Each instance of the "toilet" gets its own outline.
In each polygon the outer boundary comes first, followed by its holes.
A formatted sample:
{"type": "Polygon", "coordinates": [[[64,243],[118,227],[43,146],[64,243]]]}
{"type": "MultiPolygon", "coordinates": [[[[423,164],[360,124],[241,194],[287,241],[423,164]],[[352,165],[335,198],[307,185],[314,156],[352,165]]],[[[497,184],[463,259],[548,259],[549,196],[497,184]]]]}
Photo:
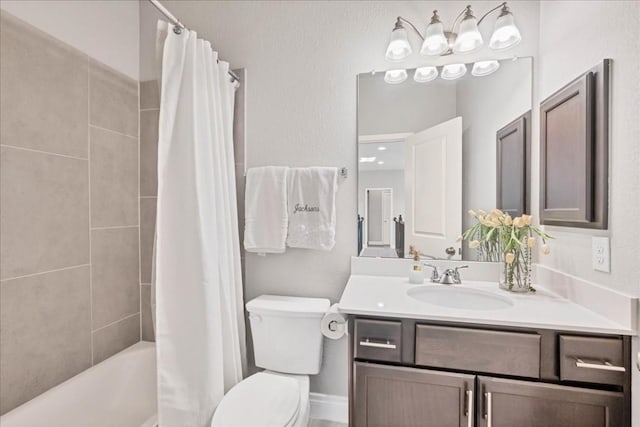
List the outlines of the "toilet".
{"type": "Polygon", "coordinates": [[[255,365],[266,370],[248,377],[233,387],[225,396],[216,409],[211,423],[211,427],[307,427],[309,419],[309,375],[314,375],[320,372],[322,360],[322,345],[323,339],[320,328],[321,319],[329,308],[331,302],[327,299],[264,295],[247,302],[246,307],[248,312],[253,340],[255,365]]]}

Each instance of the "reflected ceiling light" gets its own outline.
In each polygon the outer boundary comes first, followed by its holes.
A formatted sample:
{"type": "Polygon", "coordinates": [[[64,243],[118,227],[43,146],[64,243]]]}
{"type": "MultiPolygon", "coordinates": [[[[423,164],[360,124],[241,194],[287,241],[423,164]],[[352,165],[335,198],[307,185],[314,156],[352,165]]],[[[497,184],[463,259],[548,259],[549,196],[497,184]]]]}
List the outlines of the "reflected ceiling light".
{"type": "Polygon", "coordinates": [[[441,74],[441,78],[447,80],[454,80],[459,78],[465,75],[467,71],[467,68],[465,64],[450,64],[443,67],[441,74]]]}
{"type": "Polygon", "coordinates": [[[414,75],[414,81],[421,83],[425,83],[434,80],[438,75],[438,71],[436,67],[432,66],[428,66],[424,67],[416,68],[414,75]]]}
{"type": "Polygon", "coordinates": [[[427,27],[423,43],[419,54],[432,56],[435,55],[440,55],[449,49],[448,41],[445,35],[443,23],[440,20],[436,10],[434,10],[430,23],[427,27]]]}
{"type": "Polygon", "coordinates": [[[474,76],[487,76],[493,73],[499,69],[500,65],[498,61],[494,60],[488,60],[486,61],[479,61],[474,63],[471,74],[474,76]]]}
{"type": "Polygon", "coordinates": [[[521,41],[521,35],[515,23],[514,18],[507,5],[503,3],[500,15],[497,19],[495,24],[493,33],[490,39],[489,46],[491,49],[498,50],[506,49],[516,45],[521,41]]]}
{"type": "Polygon", "coordinates": [[[407,73],[405,69],[396,69],[392,70],[385,71],[384,82],[391,84],[398,84],[404,82],[407,78],[407,73]]]}
{"type": "Polygon", "coordinates": [[[379,165],[383,165],[384,163],[384,161],[378,161],[377,164],[379,165]]]}
{"type": "Polygon", "coordinates": [[[411,46],[408,40],[407,32],[402,23],[402,18],[398,17],[394,28],[391,34],[385,57],[388,61],[399,62],[407,58],[412,52],[411,46]]]}
{"type": "Polygon", "coordinates": [[[360,157],[359,163],[371,163],[375,161],[376,159],[375,155],[374,157],[360,157]]]}
{"type": "Polygon", "coordinates": [[[478,25],[475,17],[471,9],[471,6],[467,6],[464,13],[464,18],[460,24],[459,31],[454,43],[453,50],[456,53],[469,53],[474,51],[483,46],[483,39],[478,29],[478,25]]]}
{"type": "Polygon", "coordinates": [[[379,146],[378,148],[377,146],[377,150],[382,151],[387,150],[387,147],[383,146],[379,146]]]}

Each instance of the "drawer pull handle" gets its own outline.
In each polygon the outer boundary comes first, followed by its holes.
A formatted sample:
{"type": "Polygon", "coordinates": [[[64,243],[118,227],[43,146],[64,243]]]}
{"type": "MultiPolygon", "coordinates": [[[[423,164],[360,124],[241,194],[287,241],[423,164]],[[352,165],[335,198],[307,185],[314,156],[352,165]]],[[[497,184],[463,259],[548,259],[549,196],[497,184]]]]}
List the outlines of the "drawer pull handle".
{"type": "Polygon", "coordinates": [[[365,341],[360,341],[359,344],[360,346],[369,347],[388,349],[397,349],[396,345],[387,340],[385,343],[377,342],[373,342],[368,339],[363,340],[365,341]]]}
{"type": "Polygon", "coordinates": [[[624,372],[626,371],[625,367],[613,365],[609,362],[604,360],[599,363],[592,363],[584,362],[581,358],[576,358],[576,367],[581,368],[602,370],[620,372],[624,372]]]}

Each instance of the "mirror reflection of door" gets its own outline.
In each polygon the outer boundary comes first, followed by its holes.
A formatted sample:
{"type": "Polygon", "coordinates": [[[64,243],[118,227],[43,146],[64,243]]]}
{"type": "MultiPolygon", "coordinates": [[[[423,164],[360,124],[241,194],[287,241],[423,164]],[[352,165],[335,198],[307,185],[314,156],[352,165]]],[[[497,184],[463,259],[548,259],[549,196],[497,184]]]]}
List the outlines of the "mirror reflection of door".
{"type": "Polygon", "coordinates": [[[457,117],[416,133],[405,140],[405,253],[409,253],[409,246],[414,246],[421,252],[433,256],[454,259],[461,259],[460,243],[455,240],[460,233],[462,222],[462,117],[457,117]]]}
{"type": "Polygon", "coordinates": [[[392,222],[392,214],[393,210],[392,205],[393,190],[390,188],[382,188],[380,189],[366,189],[367,211],[365,218],[367,225],[367,246],[391,247],[392,243],[391,239],[393,235],[391,228],[392,222]]]}

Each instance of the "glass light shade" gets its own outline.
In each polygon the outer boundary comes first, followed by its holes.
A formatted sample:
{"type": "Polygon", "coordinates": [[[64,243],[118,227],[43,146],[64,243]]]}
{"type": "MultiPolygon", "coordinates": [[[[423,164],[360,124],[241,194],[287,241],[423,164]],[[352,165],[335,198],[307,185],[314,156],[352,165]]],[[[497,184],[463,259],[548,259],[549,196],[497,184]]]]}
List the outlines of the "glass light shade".
{"type": "Polygon", "coordinates": [[[408,40],[407,33],[404,28],[397,28],[392,31],[385,56],[388,61],[399,62],[407,58],[412,52],[411,46],[408,40]]]}
{"type": "Polygon", "coordinates": [[[441,78],[445,80],[454,80],[459,78],[465,75],[467,71],[467,68],[465,64],[450,64],[443,67],[441,74],[441,78]]]}
{"type": "Polygon", "coordinates": [[[513,16],[509,11],[500,15],[496,21],[493,34],[490,39],[489,46],[492,49],[497,50],[506,49],[516,45],[521,41],[521,35],[515,23],[513,16]]]}
{"type": "Polygon", "coordinates": [[[425,83],[433,80],[438,77],[438,72],[436,67],[430,66],[426,66],[424,67],[416,68],[414,75],[414,81],[421,83],[425,83]]]}
{"type": "Polygon", "coordinates": [[[493,60],[487,60],[485,61],[478,61],[473,64],[472,73],[473,76],[487,76],[493,73],[499,69],[500,65],[499,61],[493,60]]]}
{"type": "Polygon", "coordinates": [[[460,23],[459,32],[454,43],[453,50],[456,53],[468,53],[476,50],[483,46],[483,39],[478,29],[476,19],[473,17],[467,17],[460,23]]]}
{"type": "Polygon", "coordinates": [[[420,51],[421,55],[431,55],[429,56],[439,55],[445,52],[448,48],[448,44],[447,39],[444,33],[444,28],[442,22],[435,22],[428,25],[426,31],[425,38],[420,51]]]}
{"type": "Polygon", "coordinates": [[[384,81],[390,84],[398,84],[404,82],[407,78],[408,75],[405,69],[397,69],[393,70],[389,70],[385,72],[384,81]]]}

